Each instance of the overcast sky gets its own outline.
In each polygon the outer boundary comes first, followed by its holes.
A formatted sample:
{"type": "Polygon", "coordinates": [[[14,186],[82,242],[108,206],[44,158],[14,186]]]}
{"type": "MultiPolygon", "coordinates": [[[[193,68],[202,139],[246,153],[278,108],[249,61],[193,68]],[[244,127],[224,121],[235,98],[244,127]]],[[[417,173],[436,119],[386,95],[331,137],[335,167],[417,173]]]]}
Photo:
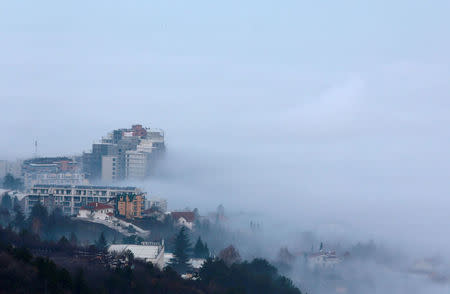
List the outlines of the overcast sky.
{"type": "Polygon", "coordinates": [[[364,235],[411,240],[420,233],[427,237],[416,242],[418,247],[444,248],[450,246],[450,239],[439,233],[447,229],[450,185],[450,126],[450,74],[449,1],[241,1],[8,1],[0,2],[0,159],[32,156],[33,140],[38,138],[40,155],[76,154],[89,149],[92,143],[110,130],[136,123],[165,129],[168,148],[167,180],[160,179],[149,188],[174,204],[196,206],[213,207],[219,203],[238,208],[264,211],[312,226],[327,223],[346,224],[364,235]]]}

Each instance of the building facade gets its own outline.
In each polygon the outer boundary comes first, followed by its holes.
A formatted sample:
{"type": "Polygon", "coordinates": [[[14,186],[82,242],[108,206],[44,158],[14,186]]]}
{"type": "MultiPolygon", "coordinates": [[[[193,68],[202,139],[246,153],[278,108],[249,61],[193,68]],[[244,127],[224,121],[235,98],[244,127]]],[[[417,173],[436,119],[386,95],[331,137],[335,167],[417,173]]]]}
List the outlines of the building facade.
{"type": "Polygon", "coordinates": [[[81,173],[81,165],[75,158],[65,157],[42,157],[25,160],[22,164],[22,172],[25,188],[28,189],[37,184],[54,185],[83,185],[88,183],[85,174],[81,173]]]}
{"type": "Polygon", "coordinates": [[[165,149],[164,140],[164,131],[146,128],[141,125],[134,125],[129,129],[119,129],[115,130],[102,139],[100,143],[93,144],[91,152],[84,153],[82,157],[83,166],[83,170],[91,182],[118,181],[126,179],[142,179],[149,176],[153,164],[161,155],[165,149]],[[113,170],[111,159],[115,157],[115,165],[113,170]]]}
{"type": "Polygon", "coordinates": [[[131,193],[145,195],[141,190],[135,187],[120,187],[106,186],[84,185],[45,185],[39,184],[33,186],[25,197],[25,211],[27,214],[31,212],[32,207],[39,202],[50,210],[60,207],[65,215],[77,215],[81,207],[85,206],[89,203],[93,202],[104,203],[114,203],[117,195],[125,193],[131,193]]]}
{"type": "Polygon", "coordinates": [[[143,193],[139,194],[130,192],[125,192],[117,195],[116,198],[116,207],[117,207],[116,211],[117,215],[128,219],[139,218],[143,218],[143,213],[145,209],[145,196],[143,193]]]}

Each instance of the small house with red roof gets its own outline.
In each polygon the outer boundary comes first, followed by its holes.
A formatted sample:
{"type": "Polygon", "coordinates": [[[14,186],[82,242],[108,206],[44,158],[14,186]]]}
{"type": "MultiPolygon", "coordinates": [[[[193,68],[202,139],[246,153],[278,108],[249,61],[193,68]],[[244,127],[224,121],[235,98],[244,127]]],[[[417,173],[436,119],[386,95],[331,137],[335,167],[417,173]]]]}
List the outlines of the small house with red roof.
{"type": "Polygon", "coordinates": [[[111,205],[104,203],[95,202],[91,202],[84,206],[80,208],[80,209],[78,213],[78,217],[85,218],[91,218],[105,220],[109,220],[113,215],[114,217],[114,207],[111,205]]]}
{"type": "Polygon", "coordinates": [[[184,211],[180,212],[171,212],[172,219],[173,219],[177,226],[184,226],[192,230],[194,226],[195,219],[196,217],[194,212],[190,211],[184,211]]]}

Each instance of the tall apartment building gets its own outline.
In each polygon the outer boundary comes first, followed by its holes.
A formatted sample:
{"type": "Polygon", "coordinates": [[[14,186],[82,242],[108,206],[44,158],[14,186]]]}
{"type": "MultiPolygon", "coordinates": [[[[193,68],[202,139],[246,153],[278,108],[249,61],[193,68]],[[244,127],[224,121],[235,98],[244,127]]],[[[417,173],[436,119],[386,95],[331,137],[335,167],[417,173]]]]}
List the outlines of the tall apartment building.
{"type": "Polygon", "coordinates": [[[145,194],[127,193],[122,193],[116,196],[116,207],[117,207],[116,211],[118,215],[124,217],[128,219],[137,218],[142,218],[142,214],[145,209],[145,194]]]}
{"type": "Polygon", "coordinates": [[[131,129],[121,129],[115,130],[102,139],[100,143],[93,144],[92,152],[83,154],[83,171],[87,174],[90,181],[112,182],[127,179],[141,179],[149,176],[152,167],[157,159],[165,149],[164,140],[164,132],[161,130],[156,130],[142,127],[142,125],[133,125],[131,129]]]}
{"type": "Polygon", "coordinates": [[[138,194],[145,199],[145,194],[139,189],[135,187],[120,187],[106,186],[84,185],[45,185],[39,184],[33,186],[25,197],[25,212],[30,213],[33,206],[39,202],[51,210],[57,207],[62,208],[63,212],[68,215],[76,215],[81,207],[93,202],[106,203],[113,203],[116,199],[117,195],[128,194],[138,194]]]}

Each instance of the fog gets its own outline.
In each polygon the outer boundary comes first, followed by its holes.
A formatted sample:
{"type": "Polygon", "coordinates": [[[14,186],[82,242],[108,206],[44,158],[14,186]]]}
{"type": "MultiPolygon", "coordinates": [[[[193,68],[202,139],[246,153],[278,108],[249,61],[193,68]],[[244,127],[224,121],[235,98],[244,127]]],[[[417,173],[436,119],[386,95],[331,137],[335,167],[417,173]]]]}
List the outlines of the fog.
{"type": "MultiPolygon", "coordinates": [[[[151,193],[168,199],[170,208],[198,207],[202,213],[213,210],[221,203],[232,216],[244,214],[263,223],[265,233],[261,240],[273,255],[280,246],[295,246],[295,235],[305,231],[314,232],[319,240],[347,244],[371,240],[411,259],[440,255],[445,260],[450,239],[446,233],[448,227],[450,156],[450,67],[447,11],[450,7],[447,1],[407,1],[367,3],[352,1],[307,4],[300,1],[289,1],[278,4],[267,1],[229,2],[223,3],[170,1],[112,3],[108,1],[63,3],[48,1],[37,4],[30,1],[11,1],[0,8],[0,80],[1,120],[0,155],[5,159],[25,158],[33,155],[34,140],[38,140],[38,154],[43,155],[79,154],[110,130],[138,123],[164,129],[166,133],[167,153],[155,177],[141,185],[151,193]]],[[[384,278],[397,282],[383,292],[405,293],[407,284],[421,285],[414,288],[417,293],[433,293],[427,279],[405,282],[392,271],[365,264],[361,268],[373,268],[372,275],[381,286],[384,278]]]]}

